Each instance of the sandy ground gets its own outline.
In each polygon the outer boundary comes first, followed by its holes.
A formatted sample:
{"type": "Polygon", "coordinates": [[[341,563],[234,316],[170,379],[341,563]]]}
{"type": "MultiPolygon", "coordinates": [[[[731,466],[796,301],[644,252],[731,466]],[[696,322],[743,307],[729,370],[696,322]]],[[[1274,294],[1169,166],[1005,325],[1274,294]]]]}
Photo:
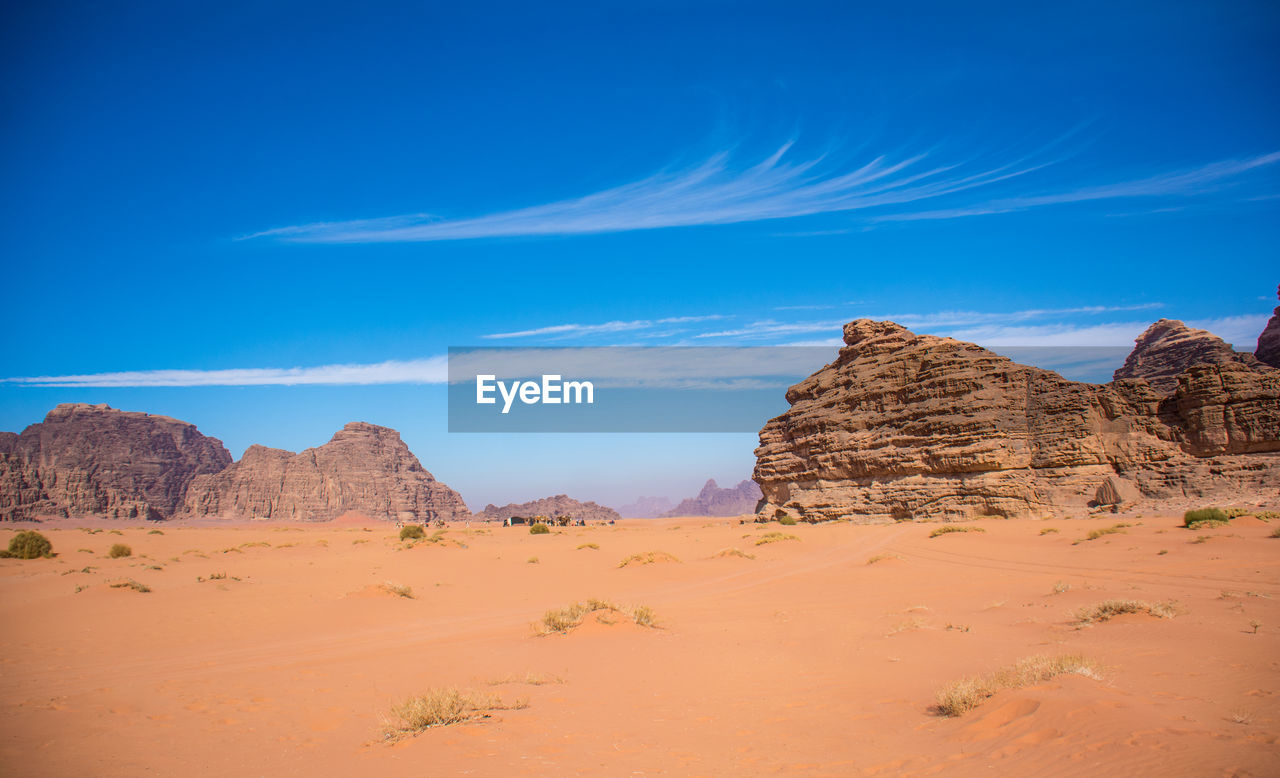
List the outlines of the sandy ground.
{"type": "Polygon", "coordinates": [[[1190,532],[1172,518],[1109,517],[1055,522],[983,521],[984,532],[927,537],[937,525],[779,527],[703,518],[626,522],[531,536],[525,528],[451,528],[442,541],[404,548],[392,527],[347,521],[325,526],[152,527],[101,522],[42,526],[58,557],[38,561],[0,560],[0,773],[7,775],[484,775],[1218,775],[1280,775],[1280,540],[1267,537],[1279,523],[1243,518],[1224,528],[1190,532]],[[1068,676],[996,695],[962,718],[944,718],[932,710],[937,689],[959,677],[991,671],[1032,654],[1084,653],[1104,666],[1102,679],[1068,676]],[[380,733],[391,706],[409,696],[449,685],[528,700],[528,707],[388,743],[380,733]],[[591,596],[652,607],[662,628],[589,622],[568,634],[539,637],[531,626],[547,611],[591,596]],[[1090,627],[1073,624],[1072,611],[1114,597],[1179,603],[1173,620],[1132,614],[1090,627]],[[624,556],[655,549],[681,560],[618,568],[624,556]],[[1119,520],[1136,525],[1093,541],[1076,541],[1119,520]],[[118,541],[132,546],[133,557],[109,559],[106,550],[118,541]],[[146,584],[149,594],[107,585],[125,577],[146,584]],[[798,538],[757,546],[756,538],[778,530],[798,538]],[[412,600],[380,589],[387,581],[412,587],[412,600]],[[733,546],[756,558],[714,556],[733,546]]]}

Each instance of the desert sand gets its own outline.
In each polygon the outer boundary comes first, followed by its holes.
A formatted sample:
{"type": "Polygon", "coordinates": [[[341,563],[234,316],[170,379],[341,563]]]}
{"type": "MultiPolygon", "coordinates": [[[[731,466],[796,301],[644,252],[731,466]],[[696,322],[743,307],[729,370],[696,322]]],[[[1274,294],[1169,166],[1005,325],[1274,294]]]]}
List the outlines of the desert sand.
{"type": "MultiPolygon", "coordinates": [[[[697,517],[563,528],[535,537],[525,528],[454,524],[442,537],[405,548],[392,525],[351,519],[311,526],[142,524],[96,521],[38,525],[58,553],[54,559],[0,560],[0,670],[3,686],[1,772],[7,775],[888,775],[1276,775],[1280,770],[1280,540],[1269,537],[1280,522],[1240,517],[1227,527],[1190,531],[1177,518],[1125,515],[1091,519],[980,521],[980,532],[928,536],[941,524],[779,526],[697,517]],[[1083,654],[1102,667],[1098,678],[1070,675],[998,693],[962,717],[948,718],[932,709],[940,687],[1037,655],[1083,654]],[[394,740],[382,736],[391,708],[407,697],[450,686],[527,701],[528,706],[394,740]],[[568,633],[539,636],[533,626],[546,611],[593,597],[653,608],[659,627],[588,621],[568,633]],[[1173,619],[1134,614],[1082,626],[1072,613],[1110,597],[1176,604],[1173,619]],[[624,557],[663,551],[679,560],[618,567],[624,557]],[[1133,525],[1090,541],[1087,533],[1120,522],[1133,525]],[[131,557],[107,558],[113,542],[131,545],[131,557]],[[412,599],[389,592],[387,584],[412,587],[412,599]],[[136,579],[149,593],[108,584],[136,579]],[[795,538],[755,545],[770,531],[795,538]],[[755,557],[716,555],[730,547],[755,557]]],[[[35,526],[15,523],[0,533],[4,545],[14,531],[35,526]]]]}

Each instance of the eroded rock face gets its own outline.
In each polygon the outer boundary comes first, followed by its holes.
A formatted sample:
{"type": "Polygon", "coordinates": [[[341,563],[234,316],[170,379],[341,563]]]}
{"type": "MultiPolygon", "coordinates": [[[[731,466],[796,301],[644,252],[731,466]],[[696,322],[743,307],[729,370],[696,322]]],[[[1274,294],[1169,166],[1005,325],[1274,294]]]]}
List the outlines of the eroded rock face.
{"type": "Polygon", "coordinates": [[[582,502],[562,494],[519,504],[510,504],[500,507],[490,504],[476,518],[489,521],[502,521],[512,516],[530,517],[539,515],[553,518],[562,516],[590,521],[600,521],[617,520],[622,517],[613,509],[590,501],[582,502]]]}
{"type": "MultiPolygon", "coordinates": [[[[1273,367],[1280,368],[1280,306],[1274,309],[1273,315],[1259,337],[1254,355],[1260,361],[1273,367]]],[[[1276,296],[1280,297],[1280,288],[1278,288],[1276,296]]]]}
{"type": "Polygon", "coordinates": [[[347,423],[327,444],[298,453],[252,445],[239,461],[219,473],[197,477],[189,487],[182,511],[184,515],[217,517],[242,520],[327,521],[352,511],[374,519],[413,523],[464,518],[470,515],[461,496],[427,472],[394,430],[362,422],[347,423]]]}
{"type": "Polygon", "coordinates": [[[219,440],[202,435],[193,425],[169,417],[116,410],[106,405],[62,404],[50,411],[43,422],[31,425],[20,434],[0,433],[0,521],[46,517],[100,517],[126,519],[162,519],[171,516],[182,504],[187,487],[198,475],[219,472],[231,463],[231,457],[219,440]]]}
{"type": "Polygon", "coordinates": [[[719,488],[714,479],[709,479],[696,497],[685,499],[673,509],[663,515],[670,517],[689,516],[734,516],[755,512],[762,494],[758,485],[750,479],[744,480],[732,488],[719,488]]]}
{"type": "Polygon", "coordinates": [[[869,522],[914,519],[965,519],[980,515],[1045,515],[1086,508],[1108,477],[1122,477],[1150,501],[1261,490],[1280,496],[1280,372],[1247,360],[1224,358],[1180,370],[1171,395],[1156,390],[1143,378],[1126,378],[1103,386],[1070,381],[1050,371],[1019,364],[970,343],[915,334],[894,323],[859,320],[844,326],[845,344],[835,361],[787,391],[791,410],[767,423],[761,432],[754,479],[765,493],[761,513],[790,515],[812,521],[845,518],[869,522]]]}
{"type": "Polygon", "coordinates": [[[1257,368],[1257,360],[1250,354],[1237,352],[1228,344],[1208,331],[1189,327],[1181,321],[1162,319],[1152,325],[1136,340],[1134,349],[1127,358],[1123,366],[1114,372],[1113,379],[1144,378],[1158,393],[1171,394],[1178,388],[1178,376],[1190,366],[1200,365],[1241,364],[1257,368]]]}

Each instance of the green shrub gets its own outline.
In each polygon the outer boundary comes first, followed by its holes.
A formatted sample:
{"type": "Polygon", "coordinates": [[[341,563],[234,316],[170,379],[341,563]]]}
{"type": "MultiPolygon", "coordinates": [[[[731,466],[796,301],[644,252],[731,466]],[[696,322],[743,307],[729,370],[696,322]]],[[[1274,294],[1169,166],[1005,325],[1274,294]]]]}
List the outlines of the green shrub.
{"type": "Polygon", "coordinates": [[[535,523],[530,528],[529,533],[535,535],[546,534],[550,534],[550,528],[545,523],[535,523]]]}
{"type": "Polygon", "coordinates": [[[797,520],[789,515],[784,515],[777,520],[779,524],[788,526],[792,526],[797,524],[797,520]]]}
{"type": "Polygon", "coordinates": [[[34,559],[40,557],[52,557],[52,546],[50,541],[40,533],[33,531],[21,531],[11,538],[8,549],[9,555],[14,558],[25,559],[34,559]]]}
{"type": "Polygon", "coordinates": [[[132,549],[128,545],[116,543],[112,545],[109,550],[108,555],[111,558],[120,558],[132,556],[132,549]]]}
{"type": "Polygon", "coordinates": [[[1205,522],[1227,522],[1229,518],[1225,512],[1217,508],[1204,508],[1187,511],[1184,515],[1184,526],[1191,528],[1200,523],[1205,522]]]}
{"type": "Polygon", "coordinates": [[[400,541],[422,539],[425,537],[425,531],[423,526],[417,525],[408,525],[400,529],[399,537],[400,541]]]}

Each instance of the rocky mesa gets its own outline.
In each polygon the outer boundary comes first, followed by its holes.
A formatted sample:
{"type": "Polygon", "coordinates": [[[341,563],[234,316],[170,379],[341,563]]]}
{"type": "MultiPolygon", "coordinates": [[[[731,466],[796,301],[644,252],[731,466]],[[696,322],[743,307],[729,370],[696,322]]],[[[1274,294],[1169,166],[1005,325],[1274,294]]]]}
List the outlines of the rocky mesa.
{"type": "Polygon", "coordinates": [[[788,390],[789,411],[767,423],[761,431],[754,477],[765,495],[760,512],[815,521],[843,518],[869,523],[921,519],[963,520],[977,516],[1046,516],[1122,499],[1153,501],[1258,494],[1280,497],[1280,372],[1247,355],[1237,355],[1216,337],[1174,321],[1159,321],[1138,339],[1136,349],[1109,385],[1072,382],[1051,371],[1020,364],[971,343],[914,333],[892,322],[858,320],[844,326],[844,344],[835,361],[788,390]]]}
{"type": "Polygon", "coordinates": [[[720,488],[714,479],[709,479],[695,497],[685,499],[673,509],[664,513],[665,517],[696,516],[735,516],[755,512],[762,494],[758,485],[750,479],[745,479],[732,488],[720,488]]]}
{"type": "Polygon", "coordinates": [[[231,463],[231,456],[219,440],[202,435],[194,425],[164,416],[116,410],[106,405],[62,404],[50,411],[42,422],[30,425],[20,434],[0,433],[0,520],[21,520],[47,516],[56,517],[98,516],[117,519],[162,519],[171,517],[181,506],[188,484],[199,475],[219,472],[231,463]]]}
{"type": "Polygon", "coordinates": [[[546,516],[550,518],[565,517],[590,521],[602,521],[617,520],[621,518],[620,514],[613,509],[591,501],[583,502],[573,499],[564,494],[554,496],[517,504],[513,503],[500,507],[490,504],[481,512],[476,514],[476,518],[487,521],[502,521],[513,516],[529,517],[536,516],[546,516]]]}

